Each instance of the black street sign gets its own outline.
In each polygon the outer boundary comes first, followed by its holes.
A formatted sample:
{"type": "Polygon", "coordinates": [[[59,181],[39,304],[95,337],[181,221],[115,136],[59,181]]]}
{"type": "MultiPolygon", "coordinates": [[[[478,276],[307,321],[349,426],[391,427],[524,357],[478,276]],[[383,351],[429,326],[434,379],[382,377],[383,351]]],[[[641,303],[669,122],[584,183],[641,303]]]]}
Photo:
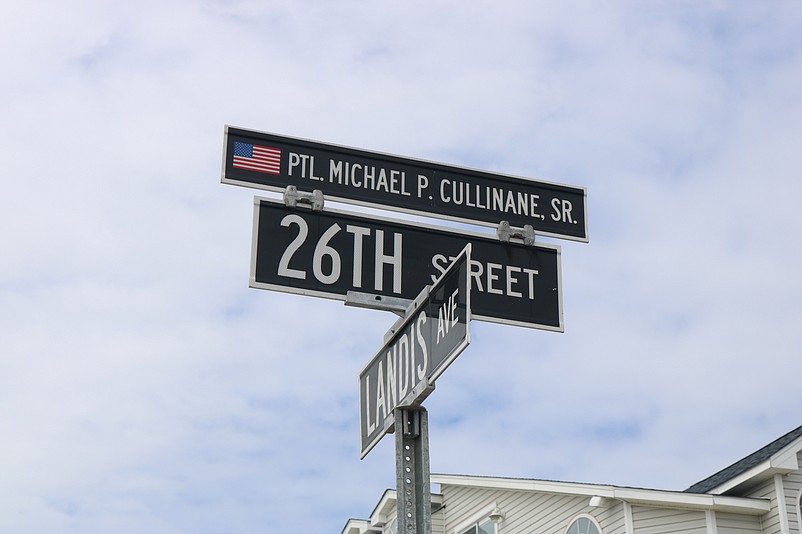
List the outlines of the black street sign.
{"type": "Polygon", "coordinates": [[[502,220],[519,229],[531,224],[536,234],[584,242],[588,242],[586,192],[584,188],[563,185],[351,148],[225,126],[222,182],[280,192],[291,185],[304,192],[320,190],[328,199],[496,228],[502,220]]]}
{"type": "Polygon", "coordinates": [[[417,406],[434,390],[435,381],[470,343],[470,331],[471,309],[469,271],[470,243],[434,284],[425,288],[408,309],[403,319],[392,328],[387,340],[362,371],[359,378],[361,457],[365,457],[380,439],[394,427],[394,408],[417,406]]]}
{"type": "Polygon", "coordinates": [[[470,269],[473,293],[472,312],[474,319],[563,332],[560,249],[557,245],[505,243],[487,235],[335,210],[313,211],[307,207],[289,208],[279,201],[256,197],[250,287],[322,297],[345,301],[349,291],[412,300],[426,286],[434,282],[469,242],[473,245],[470,269]]]}

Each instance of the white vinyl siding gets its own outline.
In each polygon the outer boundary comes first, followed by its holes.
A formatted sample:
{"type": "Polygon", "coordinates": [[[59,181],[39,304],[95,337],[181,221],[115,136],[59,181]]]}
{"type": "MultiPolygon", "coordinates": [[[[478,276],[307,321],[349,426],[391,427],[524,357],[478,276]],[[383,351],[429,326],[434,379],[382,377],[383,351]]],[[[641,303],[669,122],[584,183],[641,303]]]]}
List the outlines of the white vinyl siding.
{"type": "Polygon", "coordinates": [[[707,525],[704,511],[694,511],[652,507],[632,506],[633,522],[635,534],[707,534],[707,525]]]}
{"type": "Polygon", "coordinates": [[[762,534],[760,518],[756,516],[747,516],[739,514],[731,514],[720,512],[716,512],[716,521],[718,534],[762,534]]]}
{"type": "Polygon", "coordinates": [[[604,534],[626,534],[626,527],[624,517],[624,504],[619,501],[614,501],[608,500],[606,506],[592,509],[588,513],[594,516],[601,526],[604,534]]]}
{"type": "Polygon", "coordinates": [[[781,534],[781,527],[774,481],[772,478],[753,489],[745,496],[749,497],[766,499],[770,501],[770,511],[761,518],[762,524],[762,530],[763,534],[781,534]]]}
{"type": "Polygon", "coordinates": [[[445,508],[441,508],[432,514],[432,534],[446,534],[445,525],[445,508]]]}
{"type": "Polygon", "coordinates": [[[440,492],[443,496],[443,500],[446,504],[445,513],[445,524],[446,534],[452,534],[456,526],[464,523],[472,518],[477,511],[485,508],[492,503],[496,495],[502,493],[497,491],[489,491],[467,487],[455,487],[442,485],[440,492]]]}
{"type": "Polygon", "coordinates": [[[800,523],[801,518],[799,517],[800,507],[800,497],[802,497],[802,472],[797,471],[787,475],[784,479],[785,491],[787,507],[789,530],[790,534],[798,534],[802,533],[802,527],[800,523]]]}
{"type": "Polygon", "coordinates": [[[590,497],[582,496],[570,496],[510,490],[498,490],[479,488],[442,485],[440,490],[447,505],[445,512],[446,524],[445,534],[453,534],[454,528],[470,519],[474,513],[494,502],[505,515],[499,531],[505,534],[565,534],[573,518],[579,514],[591,515],[600,524],[603,534],[625,534],[623,515],[623,507],[620,502],[608,501],[608,505],[596,508],[588,507],[590,497]]]}

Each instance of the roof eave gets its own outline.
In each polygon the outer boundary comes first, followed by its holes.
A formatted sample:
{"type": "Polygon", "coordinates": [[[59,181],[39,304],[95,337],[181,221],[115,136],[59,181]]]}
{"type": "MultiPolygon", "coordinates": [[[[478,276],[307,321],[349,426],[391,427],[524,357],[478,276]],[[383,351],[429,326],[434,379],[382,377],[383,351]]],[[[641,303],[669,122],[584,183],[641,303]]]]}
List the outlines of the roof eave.
{"type": "Polygon", "coordinates": [[[771,478],[777,474],[784,475],[799,470],[799,463],[797,454],[802,446],[802,438],[795,441],[792,445],[785,448],[768,459],[719,485],[710,489],[705,493],[718,494],[724,494],[742,487],[753,486],[771,478]]]}
{"type": "Polygon", "coordinates": [[[582,496],[596,496],[623,501],[633,504],[693,509],[725,511],[753,515],[762,515],[770,510],[770,502],[764,499],[737,497],[658,490],[631,488],[603,485],[598,485],[535,480],[531,479],[514,479],[487,477],[473,477],[462,475],[433,475],[431,477],[432,482],[442,485],[481,487],[492,489],[523,491],[582,496]]]}

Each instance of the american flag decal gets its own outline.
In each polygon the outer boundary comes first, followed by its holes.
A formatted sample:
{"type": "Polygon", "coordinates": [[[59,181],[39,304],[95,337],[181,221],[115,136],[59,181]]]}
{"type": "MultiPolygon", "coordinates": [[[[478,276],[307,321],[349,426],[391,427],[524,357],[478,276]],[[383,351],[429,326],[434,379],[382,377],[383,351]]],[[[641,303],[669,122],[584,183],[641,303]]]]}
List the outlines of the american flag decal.
{"type": "Polygon", "coordinates": [[[277,148],[263,146],[237,141],[235,141],[233,152],[233,167],[271,174],[278,175],[280,171],[281,150],[277,148]]]}

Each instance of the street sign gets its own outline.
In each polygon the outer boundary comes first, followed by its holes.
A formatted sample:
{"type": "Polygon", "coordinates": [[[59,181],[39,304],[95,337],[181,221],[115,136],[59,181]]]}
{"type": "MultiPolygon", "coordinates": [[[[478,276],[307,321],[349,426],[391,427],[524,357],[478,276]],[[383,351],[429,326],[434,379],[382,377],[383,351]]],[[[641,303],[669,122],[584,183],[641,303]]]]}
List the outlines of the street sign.
{"type": "Polygon", "coordinates": [[[472,246],[470,269],[473,290],[472,311],[473,319],[563,332],[560,249],[557,245],[506,243],[482,234],[336,210],[314,211],[306,207],[289,208],[280,202],[265,198],[255,198],[250,287],[328,298],[345,301],[350,291],[410,300],[445,271],[451,260],[470,242],[472,246]]]}
{"type": "Polygon", "coordinates": [[[280,192],[292,184],[302,191],[321,190],[327,199],[496,228],[502,220],[519,229],[531,224],[536,234],[584,242],[588,242],[586,190],[582,188],[475,170],[443,164],[225,126],[222,182],[280,192]]]}
{"type": "Polygon", "coordinates": [[[434,284],[426,287],[409,307],[404,318],[392,328],[389,338],[360,373],[359,397],[360,401],[361,455],[362,459],[393,426],[395,407],[418,406],[434,389],[435,381],[443,372],[470,343],[471,302],[469,272],[470,248],[469,243],[434,284]]]}

